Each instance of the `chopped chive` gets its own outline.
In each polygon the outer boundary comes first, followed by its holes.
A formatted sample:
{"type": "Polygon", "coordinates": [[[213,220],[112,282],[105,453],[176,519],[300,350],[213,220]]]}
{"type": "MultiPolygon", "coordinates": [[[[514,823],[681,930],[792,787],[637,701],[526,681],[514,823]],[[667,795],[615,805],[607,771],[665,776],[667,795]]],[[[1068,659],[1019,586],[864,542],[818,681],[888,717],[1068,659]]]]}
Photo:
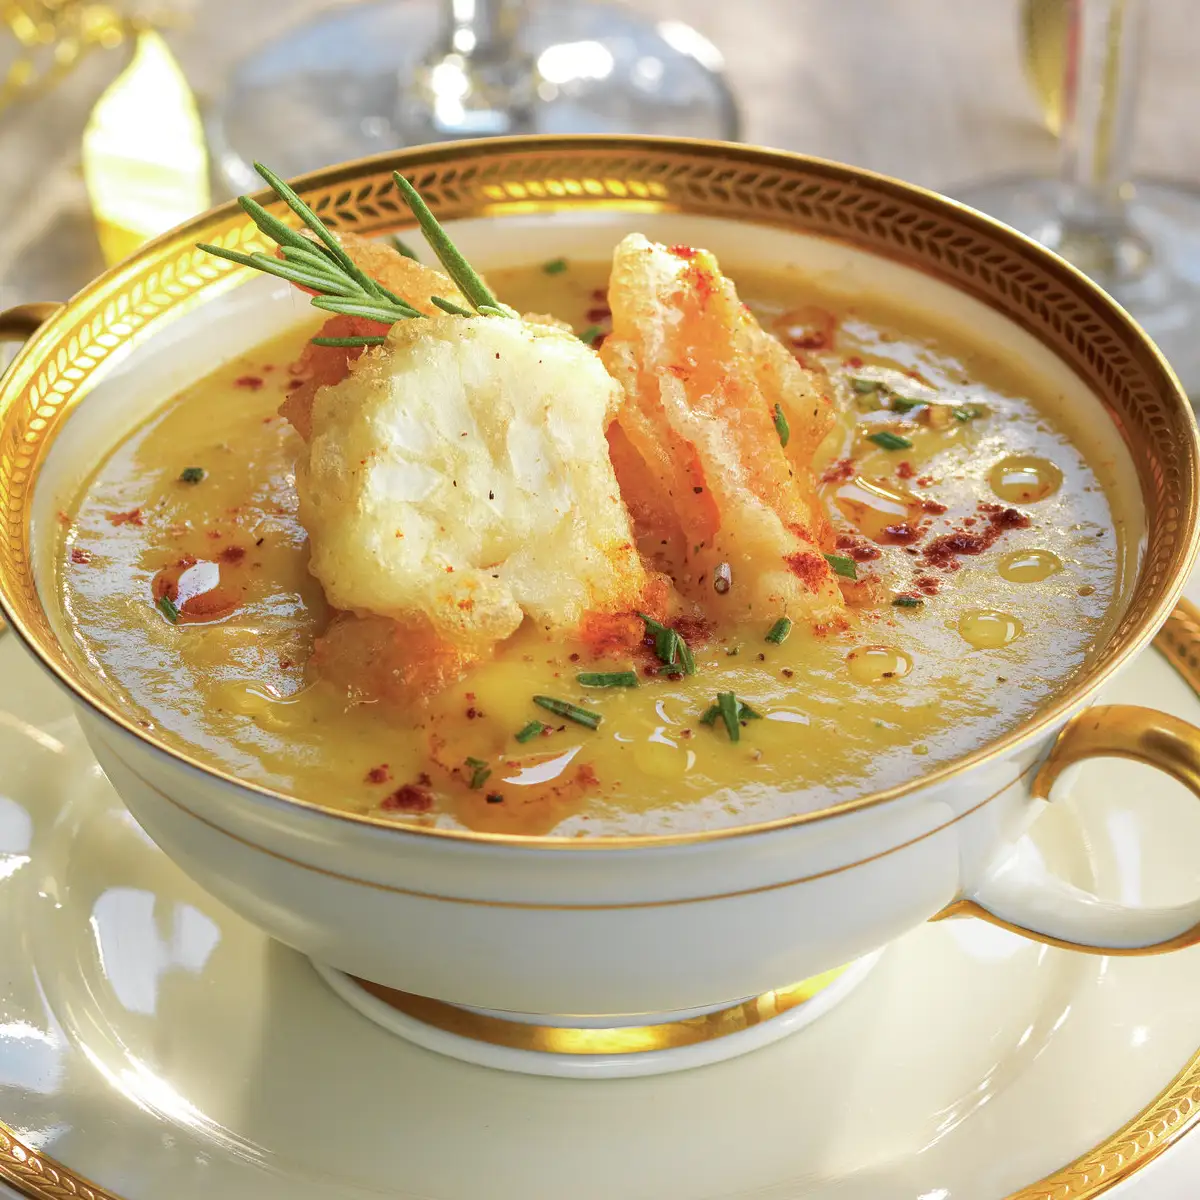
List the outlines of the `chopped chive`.
{"type": "Polygon", "coordinates": [[[924,407],[927,402],[893,394],[891,400],[891,410],[901,413],[908,413],[914,409],[924,407]]]}
{"type": "Polygon", "coordinates": [[[634,671],[621,671],[619,672],[584,672],[576,675],[577,682],[586,687],[608,688],[613,687],[621,687],[625,688],[637,686],[637,677],[634,671]]]}
{"type": "Polygon", "coordinates": [[[186,467],[179,476],[179,480],[185,483],[194,484],[201,482],[206,476],[206,472],[203,467],[186,467]]]}
{"type": "Polygon", "coordinates": [[[693,654],[682,637],[673,629],[640,612],[636,614],[645,623],[647,632],[653,634],[655,641],[655,653],[661,662],[670,666],[681,664],[683,674],[692,675],[697,671],[693,654]]]}
{"type": "Polygon", "coordinates": [[[762,715],[743,702],[739,705],[739,720],[762,719],[762,715]]]}
{"type": "Polygon", "coordinates": [[[773,417],[774,423],[780,442],[782,448],[786,448],[790,438],[790,428],[786,417],[780,404],[776,403],[773,412],[773,417]]]}
{"type": "Polygon", "coordinates": [[[579,339],[589,346],[594,344],[603,334],[601,327],[597,325],[591,325],[585,329],[578,335],[579,339]]]}
{"type": "Polygon", "coordinates": [[[516,741],[523,744],[528,742],[542,733],[548,727],[540,721],[534,720],[528,723],[519,731],[514,735],[516,741]]]}
{"type": "Polygon", "coordinates": [[[773,625],[767,634],[765,640],[775,644],[780,644],[786,640],[790,633],[794,623],[788,617],[780,617],[773,625]]]}
{"type": "Polygon", "coordinates": [[[731,692],[718,692],[717,697],[717,708],[726,728],[730,741],[736,742],[740,739],[739,703],[735,694],[731,692]]]}
{"type": "Polygon", "coordinates": [[[716,704],[712,704],[699,719],[700,723],[706,725],[713,725],[720,714],[720,709],[716,704]]]}
{"type": "Polygon", "coordinates": [[[731,568],[728,563],[720,563],[713,571],[713,585],[716,592],[721,595],[725,595],[730,591],[732,584],[732,575],[731,568]]]}
{"type": "Polygon", "coordinates": [[[556,698],[542,695],[536,695],[532,697],[534,703],[547,710],[593,730],[597,728],[601,720],[600,714],[556,698]]]}
{"type": "Polygon", "coordinates": [[[170,596],[164,594],[154,603],[160,612],[173,624],[177,624],[180,616],[180,610],[170,596]]]}
{"type": "Polygon", "coordinates": [[[984,410],[975,405],[963,405],[952,408],[953,416],[960,422],[967,422],[984,415],[984,410]]]}
{"type": "Polygon", "coordinates": [[[471,311],[441,297],[437,296],[430,296],[430,302],[438,308],[449,314],[469,317],[473,315],[471,311]]]}
{"type": "Polygon", "coordinates": [[[685,674],[690,676],[696,674],[696,664],[692,653],[683,638],[676,633],[675,635],[677,644],[679,660],[683,666],[685,674]]]}
{"type": "Polygon", "coordinates": [[[560,257],[555,259],[550,260],[543,264],[543,272],[549,275],[555,275],[566,271],[568,263],[565,258],[560,257]]]}
{"type": "Polygon", "coordinates": [[[473,789],[479,789],[491,774],[491,769],[485,761],[469,756],[465,761],[466,765],[473,770],[469,782],[469,787],[473,789]]]}
{"type": "Polygon", "coordinates": [[[419,261],[417,255],[413,249],[396,234],[389,235],[389,240],[394,248],[405,258],[415,261],[419,261]]]}
{"type": "Polygon", "coordinates": [[[891,451],[911,448],[913,444],[910,440],[889,431],[883,430],[870,435],[868,439],[884,449],[891,451]]]}
{"type": "Polygon", "coordinates": [[[397,171],[393,171],[394,182],[417,221],[427,241],[463,295],[479,311],[484,306],[495,308],[499,315],[506,315],[495,296],[453,243],[414,186],[397,171]]]}
{"type": "Polygon", "coordinates": [[[386,340],[386,335],[356,335],[341,337],[314,337],[309,341],[314,346],[340,348],[378,346],[385,344],[386,340]]]}
{"type": "Polygon", "coordinates": [[[856,393],[863,394],[867,394],[877,392],[883,385],[881,381],[859,377],[850,379],[851,387],[856,393]]]}
{"type": "Polygon", "coordinates": [[[825,554],[824,557],[835,574],[844,578],[855,581],[857,580],[857,569],[854,560],[844,556],[825,554]]]}
{"type": "Polygon", "coordinates": [[[899,595],[894,598],[892,602],[892,606],[906,608],[914,608],[923,606],[924,602],[922,598],[906,595],[899,595]]]}

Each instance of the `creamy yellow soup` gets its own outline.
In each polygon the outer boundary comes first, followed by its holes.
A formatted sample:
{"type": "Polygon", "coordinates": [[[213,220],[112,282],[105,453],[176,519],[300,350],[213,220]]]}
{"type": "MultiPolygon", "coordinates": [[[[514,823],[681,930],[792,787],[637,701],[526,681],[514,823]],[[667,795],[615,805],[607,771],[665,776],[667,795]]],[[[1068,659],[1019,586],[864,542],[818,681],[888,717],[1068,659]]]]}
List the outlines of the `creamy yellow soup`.
{"type": "MultiPolygon", "coordinates": [[[[796,274],[735,273],[741,294],[762,322],[826,379],[842,413],[817,458],[821,496],[839,532],[838,568],[859,579],[849,631],[820,634],[804,629],[681,627],[697,664],[693,675],[663,673],[651,645],[606,657],[527,622],[494,657],[423,705],[398,710],[316,677],[309,654],[330,617],[319,586],[307,569],[306,535],[297,520],[293,468],[300,442],[275,409],[297,380],[292,369],[316,321],[225,365],[179,395],[112,451],[85,486],[61,534],[61,597],[73,634],[114,692],[161,738],[242,778],[346,811],[377,814],[399,822],[502,832],[580,835],[681,832],[769,820],[824,807],[914,779],[1006,732],[1055,695],[1084,666],[1119,594],[1133,550],[1109,503],[1111,463],[1080,451],[1055,423],[1055,397],[985,347],[925,326],[879,299],[846,305],[796,274]],[[540,694],[584,709],[588,725],[549,711],[533,701],[540,694]],[[591,672],[632,674],[637,686],[590,687],[591,672]],[[729,724],[716,704],[719,693],[734,694],[738,719],[729,724]],[[166,583],[185,612],[178,624],[160,600],[166,583]]],[[[489,273],[495,291],[520,311],[551,311],[591,339],[606,330],[605,265],[573,264],[489,273]]]]}

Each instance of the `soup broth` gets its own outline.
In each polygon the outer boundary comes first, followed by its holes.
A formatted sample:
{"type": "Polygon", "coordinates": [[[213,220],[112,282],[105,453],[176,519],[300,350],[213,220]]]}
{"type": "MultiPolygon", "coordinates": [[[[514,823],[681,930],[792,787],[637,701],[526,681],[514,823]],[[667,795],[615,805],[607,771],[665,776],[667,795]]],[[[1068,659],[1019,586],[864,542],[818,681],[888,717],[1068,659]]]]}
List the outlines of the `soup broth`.
{"type": "MultiPolygon", "coordinates": [[[[662,833],[735,826],[820,809],[913,779],[1010,730],[1055,695],[1083,666],[1113,612],[1134,552],[1114,505],[1113,465],[1075,429],[1069,438],[1055,418],[1055,395],[975,341],[927,326],[880,299],[827,296],[799,273],[734,272],[740,293],[765,327],[824,378],[838,409],[837,424],[818,452],[819,495],[839,534],[834,571],[878,578],[843,632],[740,623],[683,631],[697,666],[692,676],[664,672],[652,647],[598,658],[592,644],[549,634],[529,619],[494,655],[422,705],[400,710],[315,677],[309,655],[331,614],[311,573],[293,477],[300,437],[275,410],[298,381],[293,368],[316,321],[225,365],[176,397],[105,457],[64,522],[59,552],[61,597],[74,637],[114,694],[162,738],[236,776],[335,808],[404,822],[507,833],[573,835],[662,833]],[[534,695],[553,697],[601,719],[595,729],[537,705],[534,695]],[[636,686],[596,686],[592,673],[633,677],[636,686]],[[736,698],[732,726],[716,698],[723,692],[736,698]]],[[[605,333],[607,264],[571,263],[489,273],[492,288],[519,311],[551,311],[590,340],[605,333]]],[[[714,573],[714,589],[739,583],[714,573]]]]}

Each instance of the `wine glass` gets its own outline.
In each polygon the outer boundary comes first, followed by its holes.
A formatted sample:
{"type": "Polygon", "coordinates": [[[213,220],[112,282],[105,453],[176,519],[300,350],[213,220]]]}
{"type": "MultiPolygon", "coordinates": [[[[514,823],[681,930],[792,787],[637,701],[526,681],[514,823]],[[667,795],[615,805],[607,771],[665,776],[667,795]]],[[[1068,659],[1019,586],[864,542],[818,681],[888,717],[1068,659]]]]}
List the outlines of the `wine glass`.
{"type": "Polygon", "coordinates": [[[1200,190],[1178,181],[1129,178],[1144,12],[1142,0],[1025,0],[1024,29],[1026,56],[1053,123],[1060,126],[1060,171],[1057,179],[1031,175],[996,180],[954,191],[954,197],[1032,236],[1085,271],[1131,313],[1157,343],[1193,398],[1200,398],[1200,190]],[[1058,58],[1060,87],[1047,63],[1058,58]]]}
{"type": "Polygon", "coordinates": [[[673,21],[652,22],[618,6],[584,0],[559,0],[531,5],[525,0],[389,0],[340,8],[300,26],[237,63],[207,124],[215,161],[234,192],[260,185],[249,164],[265,155],[287,177],[336,162],[401,146],[471,137],[525,133],[653,133],[737,140],[740,120],[715,47],[689,26],[673,21]]]}

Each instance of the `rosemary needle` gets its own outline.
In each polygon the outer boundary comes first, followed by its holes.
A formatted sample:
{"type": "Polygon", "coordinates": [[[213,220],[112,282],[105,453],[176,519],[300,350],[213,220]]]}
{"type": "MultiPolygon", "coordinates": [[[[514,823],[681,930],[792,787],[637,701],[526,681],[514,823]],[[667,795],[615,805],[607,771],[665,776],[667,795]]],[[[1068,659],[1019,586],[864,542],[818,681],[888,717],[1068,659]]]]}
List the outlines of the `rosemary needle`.
{"type": "Polygon", "coordinates": [[[413,185],[398,172],[394,170],[392,179],[417,221],[428,243],[461,292],[477,310],[482,311],[484,307],[495,310],[496,315],[506,315],[498,300],[456,247],[413,185]]]}

